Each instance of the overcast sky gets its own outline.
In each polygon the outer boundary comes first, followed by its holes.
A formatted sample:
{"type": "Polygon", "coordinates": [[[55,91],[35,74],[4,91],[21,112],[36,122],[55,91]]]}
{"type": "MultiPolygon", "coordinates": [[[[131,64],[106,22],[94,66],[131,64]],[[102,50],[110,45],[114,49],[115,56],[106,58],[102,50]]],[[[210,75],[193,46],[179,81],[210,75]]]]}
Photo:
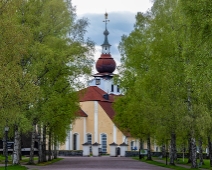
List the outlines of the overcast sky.
{"type": "Polygon", "coordinates": [[[88,37],[95,42],[96,46],[95,61],[99,58],[101,54],[101,45],[104,41],[104,37],[103,33],[105,28],[104,21],[103,23],[105,11],[108,13],[108,18],[110,21],[108,24],[108,31],[110,32],[109,37],[109,42],[112,46],[111,47],[111,55],[115,60],[118,66],[120,62],[120,55],[117,47],[121,39],[121,35],[127,35],[133,30],[133,26],[135,23],[135,15],[139,12],[144,12],[151,8],[152,5],[151,0],[72,0],[73,7],[76,6],[76,12],[78,17],[81,18],[83,17],[88,18],[90,24],[87,29],[88,33],[87,31],[86,37],[88,37]]]}

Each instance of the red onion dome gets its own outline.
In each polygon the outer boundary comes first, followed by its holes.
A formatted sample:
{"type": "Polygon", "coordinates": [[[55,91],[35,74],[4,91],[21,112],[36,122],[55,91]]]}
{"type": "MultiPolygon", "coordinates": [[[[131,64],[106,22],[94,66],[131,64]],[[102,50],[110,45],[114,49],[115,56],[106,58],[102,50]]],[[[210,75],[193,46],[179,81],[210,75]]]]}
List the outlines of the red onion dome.
{"type": "Polygon", "coordinates": [[[96,63],[96,70],[100,73],[113,73],[114,69],[115,71],[116,65],[116,64],[114,60],[111,56],[110,54],[102,54],[101,56],[96,63]]]}

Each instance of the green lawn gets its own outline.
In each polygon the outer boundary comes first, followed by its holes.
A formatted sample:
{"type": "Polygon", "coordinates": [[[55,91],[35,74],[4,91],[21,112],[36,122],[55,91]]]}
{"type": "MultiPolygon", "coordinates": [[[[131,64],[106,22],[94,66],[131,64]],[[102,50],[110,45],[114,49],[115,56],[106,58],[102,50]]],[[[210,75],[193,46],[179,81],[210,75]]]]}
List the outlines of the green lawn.
{"type": "MultiPolygon", "coordinates": [[[[12,161],[11,156],[8,156],[8,164],[10,164],[7,168],[7,170],[26,170],[27,168],[23,166],[15,166],[11,165],[12,163],[12,161]]],[[[43,166],[48,165],[54,163],[63,159],[64,158],[56,158],[58,159],[53,159],[53,160],[37,164],[34,164],[38,166],[43,166]]],[[[27,163],[29,161],[29,157],[22,156],[22,160],[19,162],[23,163],[27,163]]],[[[0,164],[4,164],[3,165],[5,164],[5,157],[2,155],[0,155],[0,164]]],[[[5,170],[5,166],[2,166],[1,168],[0,166],[0,170],[5,170]]],[[[34,157],[34,160],[38,160],[38,157],[34,157]]]]}
{"type": "MultiPolygon", "coordinates": [[[[191,166],[190,162],[188,165],[187,161],[188,163],[188,159],[186,158],[182,159],[184,158],[179,158],[177,159],[179,160],[174,162],[179,165],[174,166],[166,165],[165,160],[166,162],[166,158],[164,158],[162,159],[157,157],[153,158],[155,160],[151,161],[146,161],[146,158],[144,158],[141,160],[137,157],[134,157],[134,159],[141,161],[151,164],[153,164],[159,166],[165,167],[173,169],[179,169],[177,170],[183,169],[181,170],[190,168],[191,166]],[[187,165],[188,167],[188,168],[184,168],[179,166],[181,165],[187,165]],[[164,162],[165,163],[157,162],[157,160],[158,160],[163,160],[164,162]]],[[[208,169],[212,170],[212,167],[210,167],[210,160],[206,159],[204,159],[204,165],[203,165],[199,168],[208,169]]],[[[169,158],[167,161],[168,165],[169,163],[169,158]]],[[[197,160],[198,165],[199,164],[199,160],[197,160]]]]}
{"type": "MultiPolygon", "coordinates": [[[[201,166],[201,168],[207,169],[211,169],[212,170],[212,167],[210,167],[210,160],[208,159],[204,159],[204,165],[201,166]]],[[[186,159],[185,157],[183,162],[183,158],[178,158],[179,161],[177,163],[181,164],[185,164],[191,166],[190,162],[189,164],[187,163],[188,161],[187,157],[186,159]]],[[[197,160],[197,161],[199,165],[199,160],[197,160]]]]}
{"type": "Polygon", "coordinates": [[[156,160],[149,161],[149,159],[147,162],[146,158],[140,159],[137,157],[132,158],[146,163],[151,164],[162,167],[173,169],[180,170],[185,170],[189,168],[186,168],[178,166],[166,165],[166,164],[161,162],[157,162],[156,160]]]}
{"type": "MultiPolygon", "coordinates": [[[[23,166],[9,166],[8,165],[7,170],[27,170],[27,168],[23,166]]],[[[0,167],[0,170],[5,170],[5,167],[0,167]]]]}
{"type": "MultiPolygon", "coordinates": [[[[24,162],[28,162],[29,161],[29,157],[23,156],[22,155],[22,160],[20,161],[21,163],[24,162]]],[[[5,162],[5,156],[1,155],[0,156],[0,164],[4,164],[5,162]]],[[[12,159],[11,155],[9,155],[8,158],[8,164],[12,164],[12,161],[11,163],[12,159]]],[[[34,157],[34,160],[38,160],[38,157],[34,157]]]]}
{"type": "Polygon", "coordinates": [[[35,165],[43,166],[51,164],[59,161],[63,159],[64,158],[56,158],[58,159],[54,159],[50,161],[44,162],[37,164],[35,165]]]}

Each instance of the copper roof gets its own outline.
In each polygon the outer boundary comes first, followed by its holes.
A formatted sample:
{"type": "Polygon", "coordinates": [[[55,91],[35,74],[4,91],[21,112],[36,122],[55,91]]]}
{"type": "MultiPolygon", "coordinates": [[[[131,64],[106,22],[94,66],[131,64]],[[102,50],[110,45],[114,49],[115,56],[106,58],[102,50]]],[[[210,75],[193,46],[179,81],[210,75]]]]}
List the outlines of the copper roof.
{"type": "Polygon", "coordinates": [[[97,60],[96,65],[96,70],[100,73],[113,73],[113,71],[114,71],[116,67],[116,63],[113,58],[112,58],[110,54],[102,54],[100,58],[97,60]]]}

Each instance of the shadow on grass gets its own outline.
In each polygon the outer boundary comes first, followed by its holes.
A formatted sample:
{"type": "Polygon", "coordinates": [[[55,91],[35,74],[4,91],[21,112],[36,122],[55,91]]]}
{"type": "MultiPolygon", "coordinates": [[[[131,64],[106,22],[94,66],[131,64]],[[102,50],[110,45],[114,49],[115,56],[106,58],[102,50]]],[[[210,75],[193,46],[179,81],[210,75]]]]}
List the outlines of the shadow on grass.
{"type": "Polygon", "coordinates": [[[140,159],[137,157],[133,157],[133,159],[137,160],[150,164],[162,167],[171,169],[182,170],[186,170],[190,168],[179,167],[181,166],[166,165],[165,163],[156,161],[154,160],[146,160],[145,158],[141,159],[140,159]]]}
{"type": "Polygon", "coordinates": [[[54,159],[50,161],[39,163],[34,165],[39,166],[45,166],[51,164],[52,164],[61,160],[63,160],[63,158],[56,158],[58,159],[54,159]]]}

